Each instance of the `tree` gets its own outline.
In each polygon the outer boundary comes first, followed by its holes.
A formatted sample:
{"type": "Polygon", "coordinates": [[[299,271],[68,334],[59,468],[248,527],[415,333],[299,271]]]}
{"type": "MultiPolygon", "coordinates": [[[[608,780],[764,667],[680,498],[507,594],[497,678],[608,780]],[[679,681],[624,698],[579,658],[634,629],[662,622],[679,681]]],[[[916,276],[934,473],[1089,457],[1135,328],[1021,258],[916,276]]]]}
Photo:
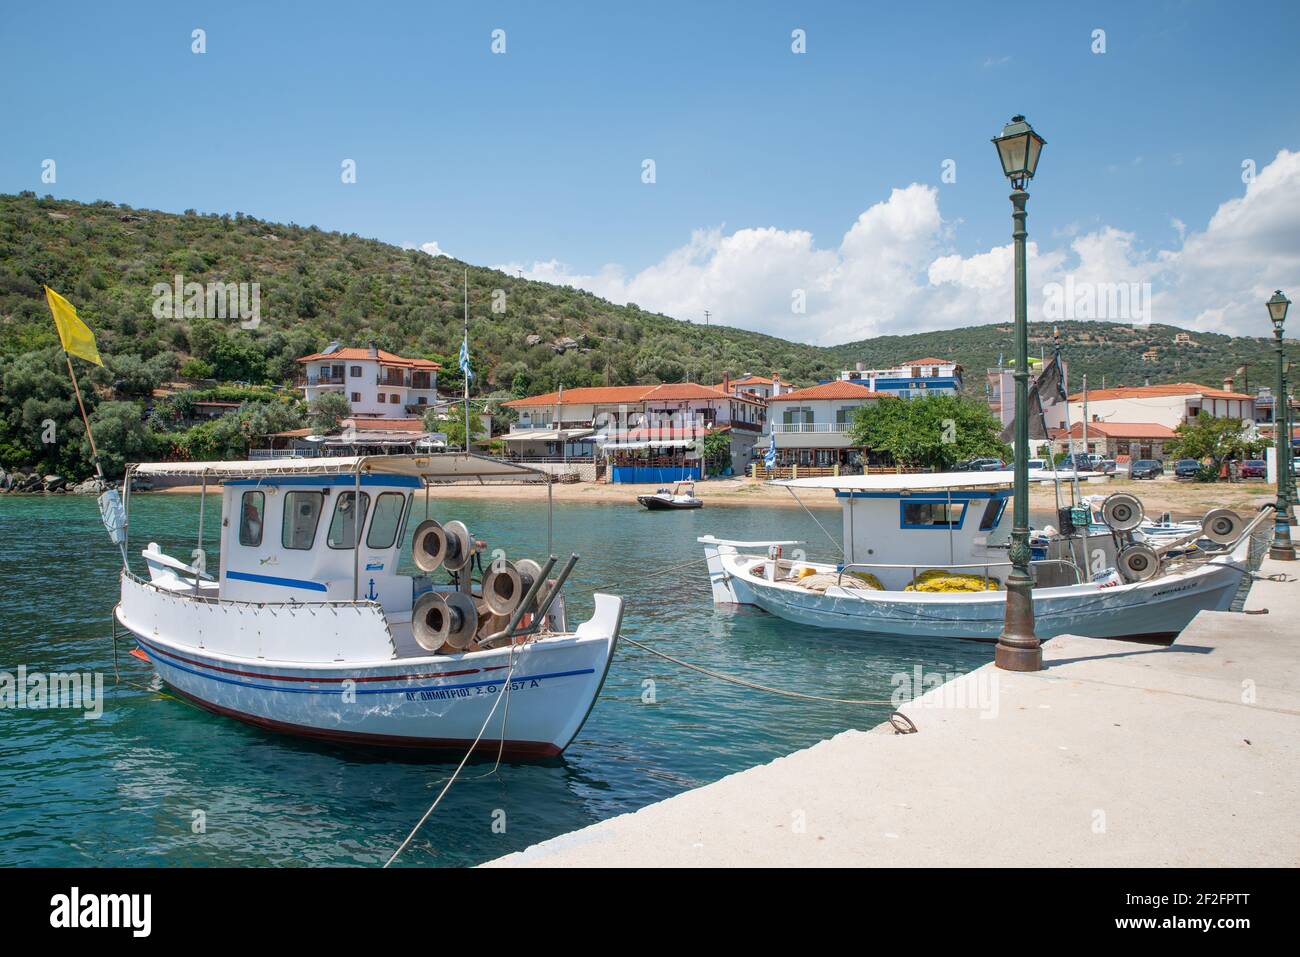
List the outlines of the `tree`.
{"type": "MultiPolygon", "coordinates": [[[[148,461],[154,458],[158,445],[155,435],[149,431],[142,418],[142,409],[137,403],[125,401],[113,401],[100,404],[89,417],[104,474],[109,478],[122,477],[128,462],[148,461]]],[[[90,461],[90,442],[83,438],[83,454],[90,461]]]]}
{"type": "Polygon", "coordinates": [[[1239,419],[1213,417],[1202,410],[1193,420],[1180,424],[1175,430],[1175,438],[1164,443],[1166,452],[1177,458],[1192,458],[1202,462],[1208,458],[1212,463],[1209,474],[1216,478],[1223,462],[1228,459],[1241,459],[1252,458],[1259,454],[1267,443],[1261,439],[1247,439],[1247,424],[1239,419]]]}
{"type": "Polygon", "coordinates": [[[731,465],[730,442],[730,436],[729,432],[715,431],[706,434],[703,439],[703,453],[705,465],[708,475],[718,475],[731,465]]]}
{"type": "Polygon", "coordinates": [[[936,395],[913,399],[885,399],[857,408],[850,426],[849,437],[851,445],[888,453],[898,465],[945,470],[961,461],[977,457],[1008,457],[1011,449],[999,439],[1001,425],[983,402],[961,396],[936,395]]]}
{"type": "MultiPolygon", "coordinates": [[[[462,404],[456,402],[444,416],[432,409],[426,412],[423,419],[424,429],[429,432],[439,432],[447,434],[447,448],[465,449],[464,409],[462,404]]],[[[471,411],[470,416],[474,435],[479,436],[484,430],[484,424],[479,415],[471,411]]]]}
{"type": "Polygon", "coordinates": [[[350,403],[341,392],[324,392],[311,403],[309,424],[317,433],[326,434],[337,430],[343,420],[351,415],[350,403]]]}

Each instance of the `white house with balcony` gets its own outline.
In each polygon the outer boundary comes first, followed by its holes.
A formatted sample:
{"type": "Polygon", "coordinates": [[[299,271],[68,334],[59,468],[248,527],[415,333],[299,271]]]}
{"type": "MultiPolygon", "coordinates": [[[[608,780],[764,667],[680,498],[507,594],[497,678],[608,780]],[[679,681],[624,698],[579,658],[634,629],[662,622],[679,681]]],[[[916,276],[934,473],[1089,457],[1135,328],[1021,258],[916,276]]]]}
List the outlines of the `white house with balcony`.
{"type": "Polygon", "coordinates": [[[440,364],[429,360],[405,358],[382,350],[372,341],[367,348],[340,348],[336,342],[322,352],[297,359],[305,369],[300,384],[308,404],[326,392],[338,392],[348,400],[354,415],[387,419],[406,419],[420,416],[437,402],[437,373],[440,364]]]}
{"type": "Polygon", "coordinates": [[[783,467],[793,465],[826,467],[863,465],[868,450],[852,445],[848,434],[857,408],[896,397],[873,391],[860,384],[839,380],[789,392],[769,399],[770,429],[776,440],[777,465],[783,467]]]}

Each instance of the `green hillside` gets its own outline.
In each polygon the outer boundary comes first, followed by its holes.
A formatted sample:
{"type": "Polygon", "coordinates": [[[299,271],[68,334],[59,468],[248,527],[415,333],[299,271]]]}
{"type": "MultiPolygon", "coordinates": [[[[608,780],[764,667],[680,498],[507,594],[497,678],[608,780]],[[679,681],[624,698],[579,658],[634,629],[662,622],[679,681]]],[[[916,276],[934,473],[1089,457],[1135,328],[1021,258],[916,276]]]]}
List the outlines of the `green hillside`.
{"type": "MultiPolygon", "coordinates": [[[[463,272],[467,267],[477,392],[502,397],[586,385],[718,380],[723,372],[772,372],[803,385],[826,379],[860,361],[878,367],[928,355],[954,358],[966,366],[971,391],[983,389],[983,371],[1011,348],[1007,327],[987,326],[873,339],[824,349],[728,327],[708,328],[610,302],[580,290],[535,282],[357,236],[266,222],[243,214],[166,214],[102,201],[88,205],[25,193],[0,196],[0,464],[85,473],[80,424],[41,286],[47,284],[71,300],[96,333],[107,369],[84,369],[88,403],[132,453],[181,455],[236,454],[256,430],[283,425],[291,409],[240,422],[234,434],[177,435],[175,409],[156,410],[146,436],[134,430],[153,388],[177,375],[257,385],[291,386],[300,368],[294,360],[337,340],[353,346],[375,339],[384,350],[443,361],[442,384],[450,391],[460,388],[455,358],[461,339],[463,272]],[[171,283],[178,273],[188,282],[259,283],[261,324],[247,331],[232,319],[156,318],[154,284],[171,283]],[[54,442],[41,440],[51,420],[62,430],[54,442]]],[[[1195,333],[1191,345],[1174,346],[1172,325],[1135,329],[1101,322],[1062,323],[1075,383],[1085,371],[1094,386],[1196,379],[1214,385],[1246,363],[1252,387],[1271,379],[1271,341],[1195,333]],[[1142,352],[1157,347],[1157,361],[1142,363],[1142,352]]],[[[1035,324],[1034,337],[1041,341],[1051,330],[1035,324]]]]}

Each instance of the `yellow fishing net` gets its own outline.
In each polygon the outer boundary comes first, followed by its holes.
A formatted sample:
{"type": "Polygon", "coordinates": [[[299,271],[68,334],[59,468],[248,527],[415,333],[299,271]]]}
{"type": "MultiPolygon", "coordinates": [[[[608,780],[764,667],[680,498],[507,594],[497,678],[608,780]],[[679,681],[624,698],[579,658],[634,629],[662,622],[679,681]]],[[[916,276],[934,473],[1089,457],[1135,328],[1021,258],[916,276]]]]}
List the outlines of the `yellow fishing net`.
{"type": "Polygon", "coordinates": [[[993,591],[999,590],[1003,587],[1001,581],[993,577],[987,578],[987,585],[983,575],[957,573],[940,569],[930,569],[916,576],[915,585],[909,583],[903,591],[933,592],[946,593],[993,591]]]}

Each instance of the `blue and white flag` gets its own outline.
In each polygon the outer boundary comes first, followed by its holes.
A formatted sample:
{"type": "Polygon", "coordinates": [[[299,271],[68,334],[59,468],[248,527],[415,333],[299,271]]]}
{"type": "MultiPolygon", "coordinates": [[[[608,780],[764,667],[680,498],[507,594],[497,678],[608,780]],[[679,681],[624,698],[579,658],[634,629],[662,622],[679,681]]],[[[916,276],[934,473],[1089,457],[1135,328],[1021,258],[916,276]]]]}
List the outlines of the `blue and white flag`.
{"type": "Polygon", "coordinates": [[[776,464],[777,452],[775,438],[775,432],[771,432],[769,444],[765,457],[765,468],[770,469],[774,468],[776,464]]]}
{"type": "Polygon", "coordinates": [[[467,383],[473,380],[473,376],[470,363],[470,357],[468,345],[468,337],[467,331],[459,354],[459,366],[467,383]]]}

